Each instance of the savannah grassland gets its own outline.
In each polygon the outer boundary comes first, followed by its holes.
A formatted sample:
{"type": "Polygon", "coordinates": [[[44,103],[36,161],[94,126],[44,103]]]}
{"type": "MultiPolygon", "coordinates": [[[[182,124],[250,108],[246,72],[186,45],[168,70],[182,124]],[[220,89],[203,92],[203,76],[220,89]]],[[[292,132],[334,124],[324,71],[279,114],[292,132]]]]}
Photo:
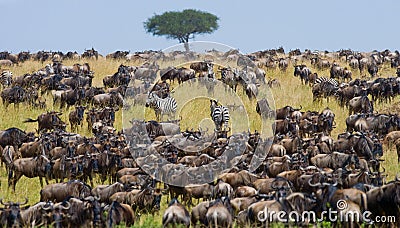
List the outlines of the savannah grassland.
{"type": "MultiPolygon", "coordinates": [[[[348,115],[348,109],[340,107],[332,97],[329,103],[324,99],[322,103],[313,103],[311,89],[308,85],[302,85],[299,78],[293,77],[293,67],[290,63],[287,71],[284,72],[278,69],[272,70],[266,70],[266,78],[275,78],[279,80],[281,87],[272,89],[276,107],[279,108],[288,105],[295,107],[302,106],[302,111],[312,110],[320,111],[327,107],[333,110],[336,116],[335,118],[336,126],[332,133],[333,138],[346,129],[345,119],[348,115]]],[[[5,171],[5,167],[0,167],[0,197],[6,201],[10,200],[15,201],[23,201],[24,197],[28,197],[30,206],[39,201],[39,193],[41,188],[37,178],[29,179],[25,177],[21,178],[16,187],[16,193],[7,188],[7,176],[5,171]]],[[[0,108],[0,129],[4,130],[10,127],[16,127],[28,131],[34,131],[37,127],[37,123],[22,123],[27,118],[31,118],[35,119],[40,114],[46,111],[37,109],[21,104],[17,107],[11,105],[6,109],[1,103],[0,108]]],[[[104,76],[114,74],[120,64],[129,65],[142,65],[138,62],[131,62],[124,60],[109,60],[102,57],[97,60],[70,60],[62,62],[65,65],[72,65],[75,63],[83,63],[88,62],[94,74],[93,85],[99,87],[103,86],[102,80],[104,76]]],[[[199,99],[183,107],[179,115],[182,116],[181,129],[192,128],[197,128],[200,121],[209,116],[209,101],[206,99],[199,99]]],[[[392,180],[400,170],[399,164],[397,164],[397,156],[395,148],[390,149],[384,144],[383,165],[386,169],[388,176],[387,180],[392,180]]],[[[256,101],[251,101],[245,96],[240,86],[237,93],[242,100],[249,117],[251,130],[259,129],[260,119],[255,112],[256,101]]],[[[160,227],[162,223],[162,215],[167,205],[165,195],[162,201],[160,213],[153,216],[149,215],[142,215],[140,219],[135,226],[150,227],[160,227]]],[[[10,68],[15,77],[27,73],[31,73],[45,66],[48,62],[28,61],[10,68]]],[[[375,110],[379,112],[400,114],[400,98],[396,97],[390,104],[380,103],[374,104],[375,110]]],[[[378,73],[379,77],[387,77],[395,75],[395,69],[391,69],[389,64],[385,63],[380,69],[378,73]]],[[[117,130],[122,130],[122,110],[117,112],[115,126],[117,130]]],[[[59,110],[59,107],[53,107],[51,95],[44,95],[47,101],[47,110],[59,110]]],[[[329,70],[320,71],[312,67],[308,60],[305,64],[311,68],[312,72],[317,71],[319,76],[329,76],[329,70]]],[[[63,114],[61,117],[67,124],[67,130],[70,131],[70,127],[68,121],[68,114],[72,109],[68,110],[62,110],[63,114]]],[[[87,129],[86,120],[83,128],[77,131],[82,135],[91,136],[91,134],[87,129]]],[[[146,120],[154,119],[153,111],[146,109],[146,120]]],[[[191,92],[189,87],[185,87],[186,91],[182,93],[189,97],[191,92]]],[[[162,68],[171,65],[178,65],[179,63],[168,64],[164,63],[159,64],[162,68]]],[[[353,71],[353,79],[360,76],[359,71],[353,71]]],[[[340,65],[349,67],[346,63],[340,60],[336,60],[340,65]]],[[[171,86],[176,87],[177,83],[171,86]]],[[[221,77],[218,72],[217,77],[221,77]]]]}

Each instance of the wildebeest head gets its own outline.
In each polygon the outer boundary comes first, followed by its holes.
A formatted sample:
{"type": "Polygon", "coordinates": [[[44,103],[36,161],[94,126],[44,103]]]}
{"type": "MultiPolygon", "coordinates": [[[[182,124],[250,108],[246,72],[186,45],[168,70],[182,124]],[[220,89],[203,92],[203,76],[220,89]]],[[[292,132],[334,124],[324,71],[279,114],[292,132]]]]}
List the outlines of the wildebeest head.
{"type": "Polygon", "coordinates": [[[3,202],[2,198],[1,200],[0,198],[0,203],[6,207],[2,210],[4,210],[0,217],[0,222],[4,225],[8,227],[19,227],[23,225],[23,223],[20,212],[20,207],[21,205],[25,205],[28,201],[27,197],[26,199],[25,197],[25,202],[22,203],[18,202],[3,202]]]}
{"type": "Polygon", "coordinates": [[[292,193],[292,183],[286,179],[281,177],[276,177],[274,181],[271,183],[271,187],[275,192],[277,200],[278,199],[282,197],[286,197],[288,195],[292,193]]]}
{"type": "Polygon", "coordinates": [[[78,119],[81,120],[82,120],[84,116],[84,112],[86,108],[86,106],[78,106],[76,107],[78,119]]]}

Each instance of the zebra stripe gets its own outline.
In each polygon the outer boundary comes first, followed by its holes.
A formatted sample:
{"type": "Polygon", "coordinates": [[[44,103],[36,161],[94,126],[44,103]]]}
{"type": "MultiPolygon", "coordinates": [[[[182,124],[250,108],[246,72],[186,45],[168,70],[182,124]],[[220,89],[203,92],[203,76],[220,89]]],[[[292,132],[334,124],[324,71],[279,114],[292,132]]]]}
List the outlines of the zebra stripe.
{"type": "Polygon", "coordinates": [[[338,87],[339,85],[339,84],[335,79],[323,77],[320,77],[316,79],[315,84],[319,84],[325,82],[323,83],[328,83],[334,86],[334,87],[338,87]]]}
{"type": "Polygon", "coordinates": [[[162,117],[162,115],[166,114],[168,115],[175,114],[177,109],[177,103],[174,97],[169,96],[163,99],[159,97],[158,96],[158,95],[154,93],[150,93],[146,105],[149,106],[154,109],[156,116],[157,120],[160,121],[162,117]]]}
{"type": "Polygon", "coordinates": [[[11,71],[4,71],[1,73],[0,80],[0,84],[4,86],[5,87],[9,87],[12,83],[12,77],[13,75],[11,71]]]}
{"type": "Polygon", "coordinates": [[[210,111],[211,109],[211,111],[210,115],[212,119],[213,120],[217,130],[220,130],[222,126],[223,124],[225,128],[229,126],[228,125],[230,119],[229,110],[227,107],[223,106],[222,105],[218,106],[216,101],[215,100],[211,100],[210,111]]]}

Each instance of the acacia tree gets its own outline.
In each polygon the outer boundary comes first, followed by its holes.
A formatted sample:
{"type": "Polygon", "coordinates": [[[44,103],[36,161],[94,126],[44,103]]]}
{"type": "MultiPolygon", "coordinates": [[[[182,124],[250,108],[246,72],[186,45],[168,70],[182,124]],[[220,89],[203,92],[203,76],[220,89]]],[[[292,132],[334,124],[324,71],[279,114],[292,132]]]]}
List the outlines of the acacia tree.
{"type": "Polygon", "coordinates": [[[193,39],[195,35],[200,34],[205,34],[214,32],[219,27],[217,22],[219,19],[218,17],[210,13],[197,10],[190,9],[186,9],[181,12],[171,11],[166,12],[160,15],[155,15],[144,22],[144,27],[146,32],[150,33],[155,36],[165,36],[169,39],[177,39],[180,43],[184,43],[185,50],[189,52],[189,44],[188,46],[189,39],[193,39]]]}

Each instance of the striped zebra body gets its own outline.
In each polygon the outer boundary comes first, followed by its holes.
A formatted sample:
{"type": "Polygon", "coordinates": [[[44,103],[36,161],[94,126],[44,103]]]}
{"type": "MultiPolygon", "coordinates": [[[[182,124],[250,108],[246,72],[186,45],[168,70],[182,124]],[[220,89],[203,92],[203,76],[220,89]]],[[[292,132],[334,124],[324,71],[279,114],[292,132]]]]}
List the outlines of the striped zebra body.
{"type": "Polygon", "coordinates": [[[320,77],[315,80],[315,84],[328,83],[334,86],[334,87],[338,87],[339,85],[339,83],[334,79],[332,78],[320,77]]]}
{"type": "Polygon", "coordinates": [[[339,83],[334,79],[330,78],[320,77],[316,79],[315,84],[314,84],[312,89],[313,97],[313,101],[320,100],[322,97],[327,98],[328,103],[329,101],[329,97],[331,96],[335,96],[339,87],[339,83]]]}
{"type": "Polygon", "coordinates": [[[210,115],[216,127],[216,130],[220,131],[222,126],[226,127],[227,129],[228,125],[230,119],[229,110],[227,107],[220,105],[218,107],[217,101],[215,100],[210,100],[211,104],[210,107],[210,111],[211,111],[210,115]]]}
{"type": "Polygon", "coordinates": [[[9,87],[12,83],[13,82],[12,77],[13,75],[11,71],[4,71],[1,73],[0,80],[0,84],[4,87],[9,87]]]}
{"type": "Polygon", "coordinates": [[[147,100],[146,105],[148,107],[150,107],[154,109],[156,116],[157,121],[161,121],[163,115],[174,116],[176,112],[177,108],[177,103],[176,101],[173,97],[169,96],[163,99],[159,97],[154,93],[150,93],[147,100]]]}

